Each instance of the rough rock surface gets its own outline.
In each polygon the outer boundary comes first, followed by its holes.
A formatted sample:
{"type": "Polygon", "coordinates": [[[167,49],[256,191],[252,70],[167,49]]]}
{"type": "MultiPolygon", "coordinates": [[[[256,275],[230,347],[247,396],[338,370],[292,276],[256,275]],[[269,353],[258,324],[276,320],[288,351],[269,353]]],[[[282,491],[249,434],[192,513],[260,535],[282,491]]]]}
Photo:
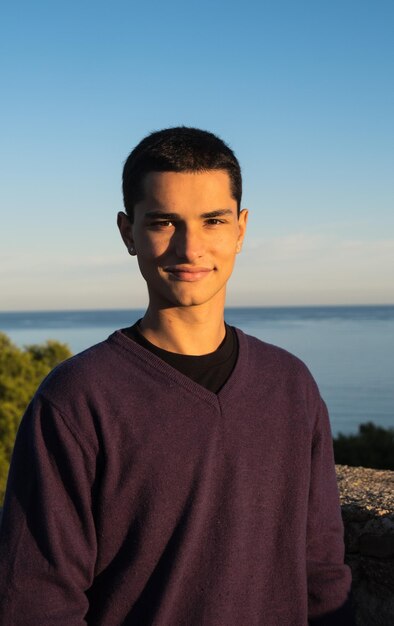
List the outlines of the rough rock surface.
{"type": "Polygon", "coordinates": [[[346,561],[352,569],[354,602],[359,626],[394,626],[394,471],[384,471],[358,467],[336,466],[345,531],[346,561]]]}

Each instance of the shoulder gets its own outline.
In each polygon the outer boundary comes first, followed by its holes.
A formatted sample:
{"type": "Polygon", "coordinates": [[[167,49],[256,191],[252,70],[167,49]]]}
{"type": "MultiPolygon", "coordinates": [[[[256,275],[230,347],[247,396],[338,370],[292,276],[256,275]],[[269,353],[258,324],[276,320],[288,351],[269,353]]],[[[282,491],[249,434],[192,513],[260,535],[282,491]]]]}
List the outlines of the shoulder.
{"type": "Polygon", "coordinates": [[[265,368],[279,368],[286,371],[298,372],[307,376],[311,376],[310,372],[305,364],[300,358],[281,347],[271,344],[255,337],[247,334],[239,329],[235,329],[237,334],[240,346],[240,350],[246,350],[250,359],[254,360],[261,366],[265,368]]]}
{"type": "Polygon", "coordinates": [[[300,358],[284,349],[247,334],[236,328],[241,353],[243,352],[246,359],[249,379],[259,380],[263,378],[267,382],[281,387],[285,395],[302,396],[306,401],[314,403],[321,403],[320,393],[316,381],[307,366],[300,358]]]}
{"type": "Polygon", "coordinates": [[[45,394],[49,393],[59,387],[63,388],[74,387],[86,383],[87,380],[97,379],[104,374],[109,365],[111,365],[114,359],[113,351],[111,347],[111,337],[67,359],[54,368],[47,376],[39,387],[39,391],[45,394]]]}
{"type": "Polygon", "coordinates": [[[89,441],[94,448],[96,437],[95,432],[102,422],[111,418],[117,411],[116,405],[120,398],[125,397],[133,371],[138,371],[138,358],[134,358],[134,343],[117,331],[107,339],[64,361],[52,370],[40,385],[26,413],[25,421],[55,422],[64,424],[76,437],[79,441],[89,441]]]}
{"type": "Polygon", "coordinates": [[[75,408],[75,403],[98,401],[108,395],[109,390],[116,390],[122,380],[130,376],[130,368],[137,369],[136,363],[134,343],[123,335],[120,331],[116,331],[105,340],[79,353],[64,361],[52,370],[43,381],[37,391],[37,395],[41,396],[59,408],[68,407],[75,408]]]}

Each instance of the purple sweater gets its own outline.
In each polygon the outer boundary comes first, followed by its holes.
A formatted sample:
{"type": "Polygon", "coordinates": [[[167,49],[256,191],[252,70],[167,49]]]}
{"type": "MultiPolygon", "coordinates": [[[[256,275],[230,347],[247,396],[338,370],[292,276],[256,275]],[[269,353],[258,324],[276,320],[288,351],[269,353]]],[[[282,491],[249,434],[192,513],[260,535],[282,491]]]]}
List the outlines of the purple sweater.
{"type": "Polygon", "coordinates": [[[194,382],[118,331],[105,341],[59,365],[42,384],[22,420],[13,457],[4,510],[0,542],[0,623],[4,626],[75,626],[85,624],[104,626],[305,626],[309,619],[334,610],[345,602],[350,586],[350,572],[344,564],[343,534],[327,413],[316,386],[306,367],[295,356],[238,331],[239,357],[231,377],[217,395],[194,382]]]}

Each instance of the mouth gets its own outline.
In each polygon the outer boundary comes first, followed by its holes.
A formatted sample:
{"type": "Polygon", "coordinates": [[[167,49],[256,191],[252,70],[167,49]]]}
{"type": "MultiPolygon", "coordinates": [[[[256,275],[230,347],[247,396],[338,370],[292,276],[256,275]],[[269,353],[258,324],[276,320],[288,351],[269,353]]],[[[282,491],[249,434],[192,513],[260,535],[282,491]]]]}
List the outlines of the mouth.
{"type": "Polygon", "coordinates": [[[174,266],[164,267],[164,270],[168,275],[171,280],[189,282],[195,282],[200,280],[208,276],[213,270],[212,268],[203,267],[174,266]]]}

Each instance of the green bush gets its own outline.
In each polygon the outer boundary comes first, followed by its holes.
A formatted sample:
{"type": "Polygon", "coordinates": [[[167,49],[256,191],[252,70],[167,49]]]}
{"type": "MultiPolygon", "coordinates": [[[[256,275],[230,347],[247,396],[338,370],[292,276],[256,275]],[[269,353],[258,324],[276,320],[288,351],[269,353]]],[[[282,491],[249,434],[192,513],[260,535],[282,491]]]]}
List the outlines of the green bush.
{"type": "Polygon", "coordinates": [[[11,455],[17,430],[22,416],[42,379],[59,363],[71,355],[69,348],[64,344],[54,341],[48,341],[43,344],[31,345],[21,349],[14,345],[6,335],[0,332],[0,506],[3,500],[11,455]]]}
{"type": "Polygon", "coordinates": [[[340,433],[334,441],[334,447],[335,463],[342,464],[353,466],[360,466],[385,470],[394,470],[394,428],[384,428],[369,422],[360,425],[358,433],[351,435],[344,435],[340,433]]]}

